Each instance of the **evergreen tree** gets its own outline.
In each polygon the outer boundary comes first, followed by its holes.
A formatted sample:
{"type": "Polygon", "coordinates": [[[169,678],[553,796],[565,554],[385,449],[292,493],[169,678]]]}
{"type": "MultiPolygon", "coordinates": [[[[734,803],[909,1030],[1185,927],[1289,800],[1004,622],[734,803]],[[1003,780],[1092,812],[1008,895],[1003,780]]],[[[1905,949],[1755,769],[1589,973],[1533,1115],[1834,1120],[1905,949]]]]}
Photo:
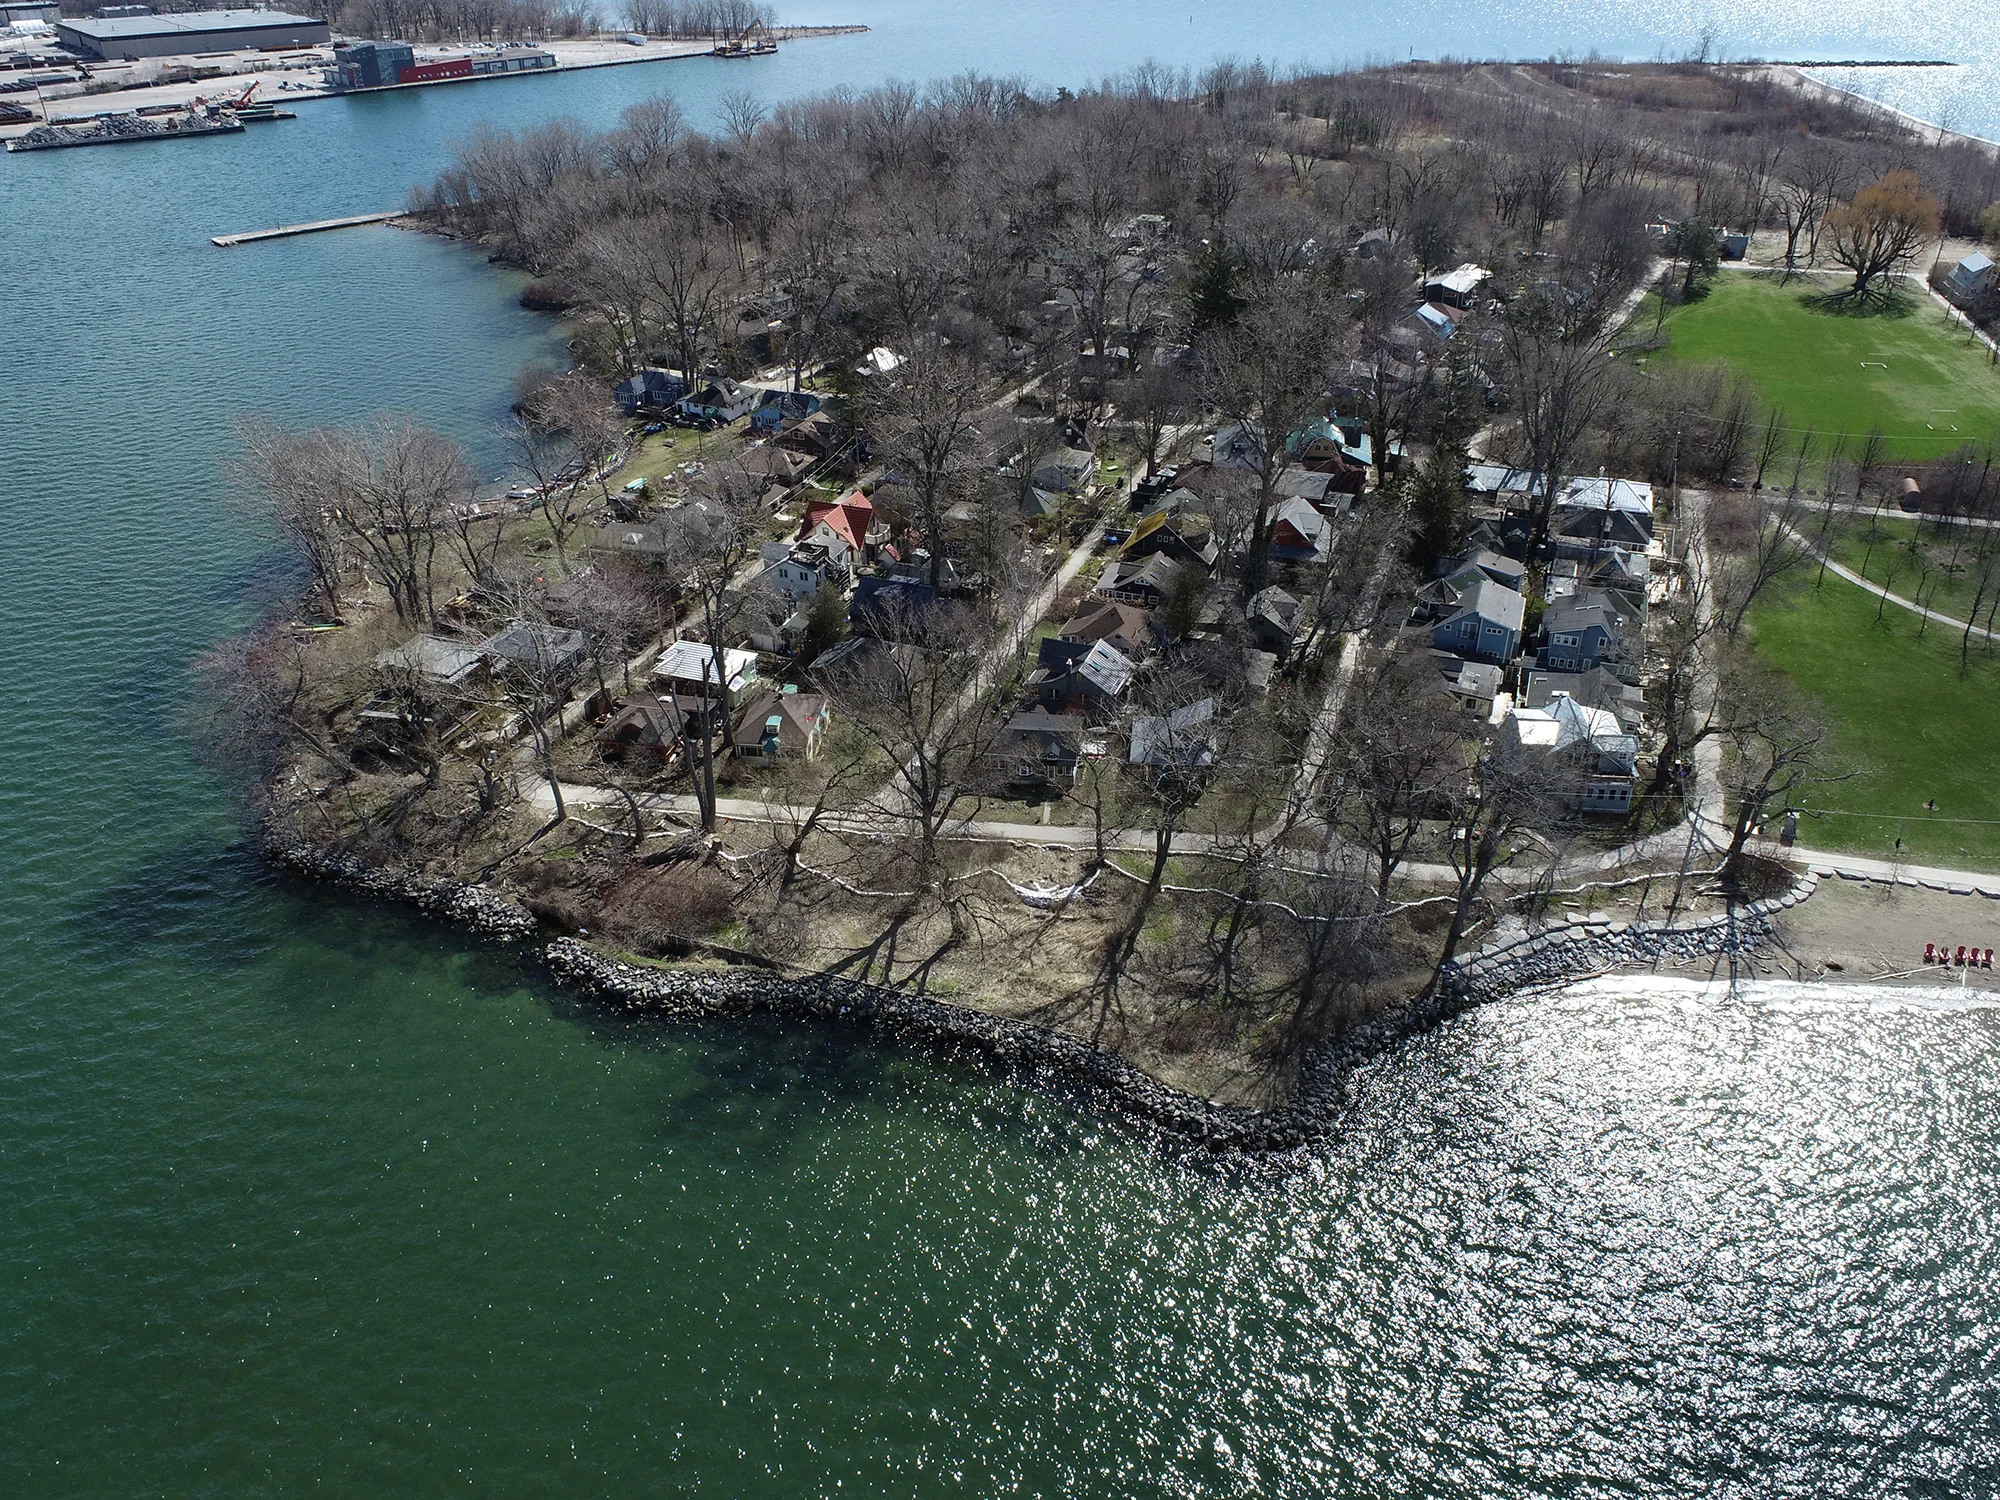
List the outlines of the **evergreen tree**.
{"type": "Polygon", "coordinates": [[[1716,227],[1705,219],[1689,219],[1675,226],[1669,240],[1669,250],[1674,260],[1685,268],[1680,295],[1684,301],[1692,299],[1699,288],[1711,280],[1718,271],[1720,260],[1720,247],[1716,227]]]}
{"type": "Polygon", "coordinates": [[[1205,243],[1192,259],[1187,294],[1189,307],[1188,328],[1190,335],[1234,323],[1246,304],[1239,290],[1240,268],[1235,258],[1223,245],[1205,243]]]}
{"type": "Polygon", "coordinates": [[[1408,481],[1408,497],[1412,522],[1412,561],[1427,574],[1439,559],[1455,555],[1462,546],[1465,529],[1465,502],[1464,497],[1466,452],[1463,440],[1454,436],[1451,441],[1440,441],[1408,481]]]}

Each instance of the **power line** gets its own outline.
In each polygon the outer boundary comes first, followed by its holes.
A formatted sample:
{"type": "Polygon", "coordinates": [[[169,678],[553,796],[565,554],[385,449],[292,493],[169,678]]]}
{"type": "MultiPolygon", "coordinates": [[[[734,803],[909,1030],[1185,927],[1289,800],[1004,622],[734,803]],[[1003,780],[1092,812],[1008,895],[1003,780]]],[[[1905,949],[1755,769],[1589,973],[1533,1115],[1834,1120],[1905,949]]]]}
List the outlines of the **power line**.
{"type": "Polygon", "coordinates": [[[1957,818],[1876,813],[1829,808],[1807,808],[1798,809],[1803,816],[1819,817],[1826,816],[1841,816],[1902,822],[1978,826],[1991,826],[2000,825],[2000,819],[1957,818]]]}

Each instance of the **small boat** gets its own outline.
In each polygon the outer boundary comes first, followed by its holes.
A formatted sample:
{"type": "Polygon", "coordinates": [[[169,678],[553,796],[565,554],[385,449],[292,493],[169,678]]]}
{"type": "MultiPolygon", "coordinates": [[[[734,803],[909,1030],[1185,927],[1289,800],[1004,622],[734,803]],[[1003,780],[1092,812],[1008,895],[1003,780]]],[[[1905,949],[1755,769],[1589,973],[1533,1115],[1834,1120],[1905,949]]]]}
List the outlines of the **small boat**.
{"type": "Polygon", "coordinates": [[[253,103],[228,107],[228,111],[245,124],[297,119],[296,112],[279,108],[274,104],[266,102],[253,103]]]}

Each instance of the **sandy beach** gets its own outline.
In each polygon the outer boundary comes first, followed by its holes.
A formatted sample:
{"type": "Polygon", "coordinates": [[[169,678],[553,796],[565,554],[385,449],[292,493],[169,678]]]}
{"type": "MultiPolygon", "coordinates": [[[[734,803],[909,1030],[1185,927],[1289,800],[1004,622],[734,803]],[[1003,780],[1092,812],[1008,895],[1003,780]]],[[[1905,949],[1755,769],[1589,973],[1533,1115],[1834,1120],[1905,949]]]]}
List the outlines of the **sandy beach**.
{"type": "Polygon", "coordinates": [[[1827,879],[1812,898],[1786,913],[1777,923],[1779,946],[1762,956],[1773,970],[1782,968],[1785,977],[1808,979],[1817,977],[1849,983],[1884,983],[2000,990],[2000,969],[1948,968],[1922,962],[1926,943],[2000,949],[2000,901],[1899,885],[1827,879]]]}

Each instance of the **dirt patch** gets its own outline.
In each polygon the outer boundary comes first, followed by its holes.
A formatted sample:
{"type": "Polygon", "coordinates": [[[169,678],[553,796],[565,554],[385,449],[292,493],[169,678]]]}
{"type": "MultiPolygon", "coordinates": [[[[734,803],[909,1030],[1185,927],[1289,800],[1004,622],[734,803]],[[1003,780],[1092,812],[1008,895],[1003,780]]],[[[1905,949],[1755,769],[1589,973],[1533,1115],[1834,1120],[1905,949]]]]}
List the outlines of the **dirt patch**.
{"type": "Polygon", "coordinates": [[[1826,879],[1813,897],[1785,914],[1776,924],[1785,972],[1792,977],[1930,985],[1947,983],[1988,990],[2000,989],[2000,971],[1923,963],[1925,944],[2000,949],[2000,903],[1976,895],[1958,896],[1923,888],[1826,879]]]}

